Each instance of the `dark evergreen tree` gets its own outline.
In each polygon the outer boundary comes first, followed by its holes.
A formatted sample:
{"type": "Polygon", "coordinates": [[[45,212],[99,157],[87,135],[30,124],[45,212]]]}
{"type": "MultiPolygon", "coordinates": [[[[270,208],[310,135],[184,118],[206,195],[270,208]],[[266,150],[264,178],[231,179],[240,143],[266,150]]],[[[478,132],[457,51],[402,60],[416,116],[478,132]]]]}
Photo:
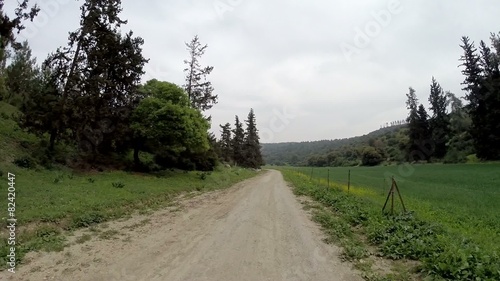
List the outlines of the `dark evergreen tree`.
{"type": "Polygon", "coordinates": [[[414,153],[419,150],[419,143],[420,139],[418,117],[419,119],[418,112],[418,100],[414,89],[411,86],[408,93],[406,94],[407,98],[406,105],[409,112],[407,119],[409,132],[408,133],[409,140],[406,149],[407,159],[410,161],[415,160],[411,158],[414,153]]]}
{"type": "Polygon", "coordinates": [[[15,10],[15,16],[12,18],[9,17],[4,10],[4,1],[0,0],[0,54],[3,59],[5,49],[10,45],[16,49],[21,47],[21,44],[16,41],[15,34],[25,29],[25,27],[22,22],[28,20],[32,21],[41,9],[36,5],[29,7],[29,0],[18,1],[18,5],[15,10]]]}
{"type": "Polygon", "coordinates": [[[5,83],[7,94],[4,98],[6,101],[20,108],[22,104],[35,89],[36,78],[39,73],[39,70],[36,64],[36,59],[32,58],[31,51],[27,41],[24,41],[19,48],[15,49],[11,64],[6,67],[5,72],[5,83]]]}
{"type": "Polygon", "coordinates": [[[449,138],[449,124],[450,126],[449,119],[447,112],[447,106],[448,104],[446,95],[440,85],[433,76],[432,81],[430,87],[430,91],[429,102],[431,106],[430,109],[432,112],[432,116],[430,117],[429,124],[430,135],[435,148],[432,155],[433,156],[440,159],[446,155],[446,144],[449,138]]]}
{"type": "Polygon", "coordinates": [[[251,168],[260,168],[260,166],[264,164],[263,159],[261,153],[261,148],[259,140],[258,131],[256,125],[256,120],[255,115],[253,109],[251,109],[248,115],[247,120],[245,120],[246,126],[246,130],[244,142],[244,152],[245,158],[244,166],[251,168]]]}
{"type": "MultiPolygon", "coordinates": [[[[462,71],[465,77],[463,90],[467,92],[466,98],[469,102],[468,107],[468,111],[471,117],[472,125],[470,130],[477,156],[482,159],[491,160],[495,160],[500,159],[500,131],[500,87],[499,54],[491,49],[483,42],[480,43],[480,54],[478,54],[473,42],[467,37],[462,37],[462,47],[464,54],[460,59],[464,68],[462,71]]],[[[498,50],[498,36],[492,35],[491,40],[495,50],[498,50]]]]}
{"type": "Polygon", "coordinates": [[[61,105],[63,116],[58,131],[62,132],[70,129],[81,148],[92,153],[94,161],[97,154],[110,152],[118,148],[126,147],[131,135],[129,128],[129,118],[134,107],[138,102],[137,90],[146,60],[141,54],[142,38],[133,36],[132,32],[122,35],[119,27],[127,22],[119,18],[119,14],[122,10],[120,0],[107,1],[103,0],[86,0],[81,9],[81,15],[80,28],[70,33],[68,47],[60,48],[45,61],[45,66],[51,69],[56,77],[58,86],[62,89],[61,105]]]}
{"type": "Polygon", "coordinates": [[[232,144],[231,137],[231,127],[230,123],[226,123],[225,125],[219,125],[222,130],[221,132],[220,149],[222,159],[226,162],[232,162],[233,154],[232,144]]]}
{"type": "Polygon", "coordinates": [[[201,111],[205,111],[211,108],[213,105],[217,103],[218,96],[213,94],[214,89],[210,81],[207,80],[207,76],[212,72],[214,66],[201,67],[199,60],[205,52],[207,45],[202,45],[199,40],[199,36],[195,36],[190,43],[185,43],[186,46],[189,53],[189,59],[183,61],[188,66],[183,70],[186,74],[184,87],[187,93],[193,107],[201,111]]]}
{"type": "Polygon", "coordinates": [[[34,82],[33,81],[34,86],[28,94],[21,107],[22,116],[20,118],[19,123],[20,127],[25,129],[42,137],[47,132],[49,136],[49,152],[54,150],[55,143],[60,134],[59,134],[58,130],[62,112],[60,106],[61,92],[54,80],[54,77],[50,71],[46,69],[42,69],[37,75],[34,82]]]}
{"type": "Polygon", "coordinates": [[[245,134],[242,123],[239,120],[238,116],[235,116],[235,126],[233,130],[232,131],[233,135],[232,142],[233,157],[232,157],[236,165],[243,165],[244,162],[245,164],[244,144],[245,138],[245,134]]]}

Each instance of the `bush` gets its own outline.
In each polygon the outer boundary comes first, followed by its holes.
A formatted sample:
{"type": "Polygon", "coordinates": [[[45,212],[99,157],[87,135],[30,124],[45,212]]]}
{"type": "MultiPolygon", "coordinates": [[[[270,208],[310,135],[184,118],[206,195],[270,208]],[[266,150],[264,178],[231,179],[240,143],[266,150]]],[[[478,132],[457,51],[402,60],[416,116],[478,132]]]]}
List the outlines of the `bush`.
{"type": "Polygon", "coordinates": [[[19,167],[29,169],[35,168],[36,166],[35,162],[32,157],[26,156],[21,156],[21,157],[14,159],[13,164],[14,164],[19,167]]]}
{"type": "Polygon", "coordinates": [[[383,162],[383,158],[382,156],[375,148],[371,147],[365,147],[362,152],[362,165],[365,166],[374,166],[378,165],[383,162]]]}
{"type": "Polygon", "coordinates": [[[113,182],[112,185],[113,187],[118,188],[122,188],[126,185],[124,183],[120,182],[113,182]]]}
{"type": "Polygon", "coordinates": [[[102,214],[98,212],[92,212],[94,213],[89,213],[81,216],[79,217],[73,218],[71,228],[77,228],[88,227],[105,221],[105,216],[102,214]]]}

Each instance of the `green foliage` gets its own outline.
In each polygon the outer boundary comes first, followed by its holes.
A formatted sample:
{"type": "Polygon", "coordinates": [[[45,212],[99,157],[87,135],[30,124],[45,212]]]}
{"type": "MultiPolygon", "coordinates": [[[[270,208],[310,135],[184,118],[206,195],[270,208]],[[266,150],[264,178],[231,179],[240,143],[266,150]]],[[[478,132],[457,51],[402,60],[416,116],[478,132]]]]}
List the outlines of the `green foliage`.
{"type": "Polygon", "coordinates": [[[315,141],[309,142],[262,144],[262,153],[265,163],[273,165],[312,166],[356,166],[361,164],[362,160],[362,151],[364,147],[370,146],[374,147],[383,158],[389,162],[400,162],[404,160],[404,152],[408,141],[406,125],[396,125],[394,126],[380,129],[363,136],[344,139],[315,141]]]}
{"type": "Polygon", "coordinates": [[[361,161],[363,166],[375,166],[380,164],[383,160],[382,155],[373,147],[365,147],[362,152],[362,159],[361,161]]]}
{"type": "Polygon", "coordinates": [[[74,217],[71,224],[70,228],[73,229],[91,226],[105,221],[106,219],[104,214],[100,212],[97,212],[93,211],[95,212],[86,213],[79,216],[74,217]]]}
{"type": "Polygon", "coordinates": [[[233,151],[231,129],[231,124],[227,122],[224,126],[220,125],[221,130],[220,151],[222,158],[225,162],[231,162],[233,158],[233,151]]]}
{"type": "Polygon", "coordinates": [[[97,157],[103,154],[109,154],[113,152],[122,152],[131,146],[130,140],[129,119],[132,111],[141,97],[137,91],[143,71],[143,66],[147,61],[142,55],[143,38],[134,37],[132,32],[122,34],[120,27],[125,21],[118,16],[122,10],[120,0],[112,1],[86,1],[82,4],[80,27],[69,35],[67,47],[59,48],[44,61],[43,69],[50,70],[52,80],[61,97],[57,102],[58,121],[53,129],[58,133],[65,133],[69,131],[78,145],[82,155],[86,161],[95,163],[99,159],[109,159],[109,157],[97,157]]]}
{"type": "Polygon", "coordinates": [[[246,127],[246,131],[244,135],[243,145],[243,149],[242,154],[244,155],[243,160],[240,164],[245,167],[252,168],[260,168],[264,163],[261,153],[261,148],[259,140],[258,131],[256,125],[256,118],[253,110],[251,108],[246,121],[245,119],[246,127]]]}
{"type": "Polygon", "coordinates": [[[125,184],[122,182],[113,182],[112,185],[113,187],[118,188],[124,188],[125,184]]]}
{"type": "MultiPolygon", "coordinates": [[[[133,113],[131,126],[138,145],[136,149],[154,153],[158,164],[168,168],[181,166],[184,160],[183,155],[189,155],[202,154],[208,151],[210,147],[207,132],[209,125],[198,110],[189,107],[187,96],[183,90],[174,84],[167,82],[162,82],[155,80],[151,80],[140,90],[148,95],[139,104],[133,113]]],[[[186,160],[193,162],[191,158],[187,158],[186,160]]]]}
{"type": "Polygon", "coordinates": [[[430,94],[429,99],[430,106],[431,104],[430,110],[432,111],[432,115],[429,120],[429,128],[431,140],[434,145],[434,149],[431,153],[431,156],[436,158],[441,159],[446,155],[447,149],[446,144],[449,138],[450,125],[449,118],[447,111],[448,102],[447,98],[451,93],[446,94],[441,87],[434,77],[432,79],[430,94]]]}
{"type": "Polygon", "coordinates": [[[36,166],[36,164],[32,157],[28,156],[23,156],[16,158],[15,158],[12,163],[19,167],[29,169],[35,168],[36,166]]]}
{"type": "Polygon", "coordinates": [[[463,90],[467,92],[466,98],[470,103],[467,105],[472,122],[470,131],[478,158],[488,160],[496,160],[500,159],[500,148],[497,143],[500,143],[500,65],[498,43],[500,39],[500,34],[492,34],[491,41],[493,48],[488,47],[484,41],[480,42],[479,55],[473,41],[472,43],[468,37],[462,37],[462,43],[461,47],[464,53],[461,59],[463,68],[462,73],[465,77],[463,90]]]}
{"type": "Polygon", "coordinates": [[[245,162],[244,147],[245,133],[243,128],[243,124],[239,121],[239,117],[235,115],[235,124],[234,128],[232,132],[233,134],[231,145],[233,151],[233,155],[232,158],[236,164],[240,165],[245,162]]]}

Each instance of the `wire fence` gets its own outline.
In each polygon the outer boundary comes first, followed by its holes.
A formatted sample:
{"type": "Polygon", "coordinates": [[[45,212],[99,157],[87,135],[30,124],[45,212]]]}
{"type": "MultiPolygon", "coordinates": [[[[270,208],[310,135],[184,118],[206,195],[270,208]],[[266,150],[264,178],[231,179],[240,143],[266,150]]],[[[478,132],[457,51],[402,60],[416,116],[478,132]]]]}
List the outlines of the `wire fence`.
{"type": "Polygon", "coordinates": [[[348,194],[360,195],[368,198],[379,206],[384,212],[388,205],[391,213],[394,213],[395,206],[398,205],[406,212],[406,207],[396,180],[393,174],[387,173],[383,174],[371,175],[359,173],[354,169],[337,168],[297,167],[291,169],[296,173],[300,174],[305,177],[308,177],[310,181],[316,184],[320,187],[331,188],[336,188],[348,194]],[[394,202],[394,195],[397,194],[399,201],[394,202]]]}

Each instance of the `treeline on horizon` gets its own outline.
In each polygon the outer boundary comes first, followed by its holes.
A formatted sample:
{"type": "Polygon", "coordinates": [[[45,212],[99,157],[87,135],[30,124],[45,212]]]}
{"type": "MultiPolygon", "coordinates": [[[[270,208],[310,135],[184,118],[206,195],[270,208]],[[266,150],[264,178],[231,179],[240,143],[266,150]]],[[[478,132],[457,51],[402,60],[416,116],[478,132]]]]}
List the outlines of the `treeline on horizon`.
{"type": "Polygon", "coordinates": [[[263,144],[263,152],[266,163],[277,165],[312,166],[373,166],[383,164],[410,162],[427,163],[432,162],[456,163],[500,160],[500,34],[491,33],[490,46],[481,40],[478,47],[467,37],[462,37],[460,46],[464,52],[460,59],[461,72],[464,76],[463,89],[466,93],[464,98],[467,104],[453,93],[444,90],[435,78],[431,79],[429,102],[430,108],[426,109],[418,100],[415,90],[411,86],[407,95],[406,105],[408,116],[405,122],[393,122],[383,125],[380,130],[364,136],[341,140],[279,144],[263,144]]]}
{"type": "Polygon", "coordinates": [[[231,139],[231,156],[228,155],[227,144],[210,133],[211,116],[205,116],[206,111],[219,102],[211,82],[206,78],[214,70],[212,66],[201,67],[200,60],[207,48],[196,35],[189,43],[185,43],[189,56],[185,61],[185,85],[179,86],[173,83],[152,79],[141,85],[145,64],[150,61],[142,56],[143,39],[134,35],[132,31],[123,34],[120,27],[127,22],[119,17],[122,10],[120,0],[105,1],[85,0],[81,7],[81,16],[79,29],[69,33],[67,46],[62,46],[48,55],[40,66],[32,56],[28,41],[18,42],[15,35],[24,29],[23,22],[33,20],[39,11],[38,5],[29,6],[26,0],[18,4],[13,17],[9,17],[3,9],[3,0],[0,9],[0,101],[17,107],[18,114],[11,116],[2,113],[2,118],[13,118],[21,129],[37,136],[37,141],[18,140],[32,153],[28,155],[18,155],[13,163],[26,169],[41,165],[50,169],[55,163],[82,169],[107,168],[130,169],[147,172],[171,168],[210,171],[223,161],[240,166],[255,168],[262,166],[262,161],[254,111],[250,109],[245,132],[239,123],[237,138],[231,139]]]}

